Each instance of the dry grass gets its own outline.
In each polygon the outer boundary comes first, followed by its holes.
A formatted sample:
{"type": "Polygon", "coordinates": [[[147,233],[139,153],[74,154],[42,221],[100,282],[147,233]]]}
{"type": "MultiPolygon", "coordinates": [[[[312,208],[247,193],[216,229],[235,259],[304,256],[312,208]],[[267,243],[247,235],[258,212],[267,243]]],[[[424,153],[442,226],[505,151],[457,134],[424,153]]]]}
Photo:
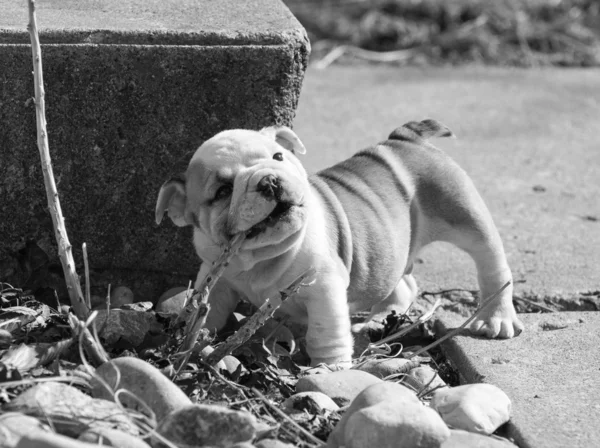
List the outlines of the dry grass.
{"type": "MultiPolygon", "coordinates": [[[[284,0],[308,32],[313,46],[312,61],[319,60],[341,45],[348,45],[350,49],[347,54],[360,59],[377,60],[377,55],[362,54],[351,49],[361,49],[382,52],[410,50],[409,58],[404,54],[393,60],[400,64],[456,64],[475,63],[510,66],[554,66],[587,67],[600,66],[600,2],[594,0],[419,0],[284,0]]],[[[383,56],[383,62],[391,62],[383,56]]]]}

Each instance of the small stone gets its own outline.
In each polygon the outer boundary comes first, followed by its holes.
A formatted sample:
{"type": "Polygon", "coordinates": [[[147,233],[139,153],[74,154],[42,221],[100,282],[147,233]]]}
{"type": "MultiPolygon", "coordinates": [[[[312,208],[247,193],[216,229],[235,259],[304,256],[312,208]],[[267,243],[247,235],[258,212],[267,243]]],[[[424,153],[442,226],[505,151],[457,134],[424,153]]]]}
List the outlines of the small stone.
{"type": "Polygon", "coordinates": [[[437,448],[450,436],[450,431],[439,415],[434,411],[420,404],[388,400],[360,410],[354,413],[349,419],[344,432],[345,448],[391,448],[404,447],[437,448]]]}
{"type": "Polygon", "coordinates": [[[340,406],[344,406],[349,403],[361,392],[366,388],[374,384],[382,382],[382,380],[366,372],[358,370],[343,370],[324,374],[315,374],[303,377],[298,380],[296,387],[296,392],[303,392],[314,391],[321,392],[333,399],[334,402],[340,406]]]}
{"type": "Polygon", "coordinates": [[[155,412],[158,422],[170,413],[191,404],[190,400],[183,391],[152,365],[140,359],[131,357],[122,357],[103,364],[96,369],[96,377],[91,379],[92,393],[94,397],[114,400],[114,391],[121,389],[127,390],[139,400],[130,398],[124,393],[118,398],[124,406],[138,410],[143,411],[144,407],[140,406],[139,399],[155,412]],[[102,378],[113,390],[108,390],[97,378],[102,378]]]}
{"type": "Polygon", "coordinates": [[[4,410],[22,412],[39,418],[52,423],[53,427],[58,433],[75,437],[88,428],[113,427],[137,435],[138,430],[125,411],[111,401],[92,398],[73,387],[66,384],[55,382],[44,382],[38,384],[21,394],[4,406],[4,410]]]}
{"type": "Polygon", "coordinates": [[[354,369],[364,371],[372,374],[380,378],[385,378],[391,375],[405,373],[418,366],[419,364],[404,358],[388,358],[386,359],[372,359],[352,368],[354,369]]]}
{"type": "Polygon", "coordinates": [[[420,366],[410,370],[402,379],[402,383],[412,388],[418,392],[425,390],[429,391],[441,387],[447,387],[446,383],[441,378],[435,370],[428,366],[420,366]]]}
{"type": "Polygon", "coordinates": [[[98,448],[98,444],[92,444],[88,443],[58,434],[50,432],[35,432],[35,433],[24,436],[14,448],[98,448]]]}
{"type": "MultiPolygon", "coordinates": [[[[241,363],[239,360],[232,355],[227,355],[215,365],[215,368],[226,371],[230,374],[236,372],[241,363]]],[[[212,346],[207,346],[201,350],[201,354],[204,359],[211,353],[215,350],[212,346]]],[[[247,371],[242,364],[241,371],[247,371]]]]}
{"type": "Polygon", "coordinates": [[[442,444],[441,448],[518,448],[514,444],[507,440],[499,437],[479,434],[456,429],[450,429],[450,437],[442,444]]]}
{"type": "MultiPolygon", "coordinates": [[[[178,315],[185,305],[187,298],[187,287],[175,287],[170,289],[161,295],[156,303],[155,310],[158,313],[172,315],[178,315]]],[[[192,292],[190,289],[190,297],[192,292]]]]}
{"type": "Polygon", "coordinates": [[[325,411],[338,411],[340,408],[330,397],[320,392],[311,391],[313,392],[305,392],[297,393],[291,396],[284,401],[282,406],[284,411],[289,414],[306,411],[312,414],[318,413],[319,414],[325,411]]]}
{"type": "Polygon", "coordinates": [[[280,441],[281,440],[271,438],[267,438],[261,440],[255,444],[256,448],[295,448],[295,445],[280,441]]]}
{"type": "Polygon", "coordinates": [[[239,442],[229,446],[228,448],[257,448],[252,443],[248,442],[239,442]]]}
{"type": "Polygon", "coordinates": [[[154,313],[118,309],[110,310],[110,313],[103,309],[99,309],[96,321],[96,325],[100,330],[99,336],[110,346],[118,345],[121,348],[135,348],[141,345],[149,333],[160,333],[162,329],[161,325],[157,322],[154,313]]]}
{"type": "MultiPolygon", "coordinates": [[[[234,411],[222,406],[197,404],[184,407],[166,416],[158,425],[156,432],[178,446],[199,446],[226,447],[239,442],[250,442],[256,434],[255,428],[256,420],[253,415],[245,411],[234,411]]],[[[162,448],[167,446],[154,437],[152,443],[153,448],[162,448]]]]}
{"type": "Polygon", "coordinates": [[[328,448],[335,448],[344,445],[344,439],[345,427],[350,417],[356,412],[360,410],[385,401],[390,401],[418,405],[422,405],[414,392],[406,387],[398,383],[388,382],[381,382],[370,386],[357,395],[343,415],[341,419],[330,434],[327,443],[328,448]]]}
{"type": "Polygon", "coordinates": [[[50,430],[37,419],[31,416],[16,412],[7,412],[0,415],[0,447],[5,448],[12,448],[17,445],[17,444],[22,437],[26,436],[38,431],[42,432],[50,430]]]}
{"type": "Polygon", "coordinates": [[[454,428],[484,434],[492,434],[496,429],[509,420],[511,408],[511,401],[503,391],[494,385],[482,383],[440,389],[434,392],[430,405],[434,409],[440,414],[446,423],[454,428]]]}
{"type": "Polygon", "coordinates": [[[121,306],[125,304],[129,304],[134,303],[134,295],[132,291],[128,287],[124,286],[118,286],[111,291],[110,298],[110,304],[111,308],[116,308],[121,306]]]}
{"type": "Polygon", "coordinates": [[[11,346],[12,340],[12,335],[9,331],[2,329],[0,329],[0,350],[4,350],[9,348],[11,346]]]}
{"type": "Polygon", "coordinates": [[[148,444],[138,437],[132,435],[115,429],[107,428],[102,428],[100,429],[91,429],[86,431],[79,436],[78,440],[95,444],[97,446],[106,446],[122,448],[151,448],[148,444]]]}

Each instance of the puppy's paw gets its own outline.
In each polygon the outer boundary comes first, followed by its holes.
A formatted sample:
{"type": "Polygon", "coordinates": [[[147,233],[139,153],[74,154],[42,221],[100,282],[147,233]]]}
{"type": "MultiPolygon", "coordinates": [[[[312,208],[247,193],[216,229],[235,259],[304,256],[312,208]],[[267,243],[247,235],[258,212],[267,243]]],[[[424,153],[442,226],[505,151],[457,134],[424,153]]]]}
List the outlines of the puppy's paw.
{"type": "Polygon", "coordinates": [[[476,335],[484,336],[490,338],[497,338],[508,339],[517,336],[523,331],[524,327],[522,323],[518,318],[516,314],[513,310],[505,311],[496,310],[496,312],[489,313],[485,313],[474,320],[470,327],[471,332],[476,335]]]}

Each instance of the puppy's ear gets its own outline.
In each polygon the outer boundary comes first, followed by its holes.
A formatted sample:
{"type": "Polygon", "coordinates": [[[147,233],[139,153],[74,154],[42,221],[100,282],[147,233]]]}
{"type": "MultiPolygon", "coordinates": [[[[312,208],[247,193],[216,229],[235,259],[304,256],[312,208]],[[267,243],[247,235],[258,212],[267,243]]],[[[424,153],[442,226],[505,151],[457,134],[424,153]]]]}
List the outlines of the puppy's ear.
{"type": "Polygon", "coordinates": [[[182,174],[169,180],[162,185],[158,197],[155,212],[156,223],[159,224],[162,220],[166,211],[174,224],[180,227],[189,225],[185,220],[184,216],[186,201],[185,178],[182,174]]]}
{"type": "Polygon", "coordinates": [[[272,126],[261,129],[260,133],[272,137],[280,145],[293,153],[305,154],[306,150],[298,136],[289,128],[285,126],[272,126]]]}

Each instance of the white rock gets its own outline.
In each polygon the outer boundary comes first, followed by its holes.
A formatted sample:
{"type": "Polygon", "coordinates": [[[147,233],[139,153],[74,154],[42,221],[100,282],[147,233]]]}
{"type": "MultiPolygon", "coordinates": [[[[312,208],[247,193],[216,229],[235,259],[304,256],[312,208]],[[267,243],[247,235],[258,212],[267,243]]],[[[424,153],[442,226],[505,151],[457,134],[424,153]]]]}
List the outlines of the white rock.
{"type": "Polygon", "coordinates": [[[353,369],[368,372],[380,378],[384,378],[394,374],[405,373],[418,366],[419,364],[404,358],[387,358],[385,359],[375,359],[369,360],[353,368],[353,369]]]}
{"type": "Polygon", "coordinates": [[[435,370],[428,366],[424,365],[411,369],[406,376],[402,377],[402,383],[414,389],[419,392],[423,390],[431,391],[432,390],[439,387],[447,387],[446,383],[441,378],[435,370]]]}
{"type": "Polygon", "coordinates": [[[17,445],[20,439],[35,432],[44,432],[49,431],[48,427],[44,425],[37,419],[31,416],[16,412],[7,412],[0,415],[0,447],[5,448],[12,448],[17,445]]]}
{"type": "MultiPolygon", "coordinates": [[[[155,312],[160,313],[178,315],[185,305],[187,298],[187,287],[174,287],[163,293],[158,300],[155,307],[155,312]]],[[[192,292],[191,290],[189,294],[191,296],[192,292]]]]}
{"type": "Polygon", "coordinates": [[[330,434],[327,443],[328,448],[335,448],[344,445],[344,438],[345,428],[349,418],[356,412],[360,410],[385,401],[392,401],[400,404],[404,403],[418,405],[422,405],[414,392],[406,387],[398,383],[388,382],[382,382],[370,386],[357,395],[343,415],[341,419],[330,434]]]}
{"type": "Polygon", "coordinates": [[[338,405],[328,396],[320,392],[311,391],[313,392],[303,392],[292,395],[284,401],[282,406],[284,411],[289,414],[306,411],[312,414],[316,413],[320,413],[324,411],[336,411],[340,409],[338,405]]]}
{"type": "Polygon", "coordinates": [[[463,430],[451,429],[449,438],[442,444],[441,448],[518,448],[514,444],[507,440],[499,437],[491,436],[469,432],[463,430]]]}
{"type": "Polygon", "coordinates": [[[294,448],[294,445],[275,439],[269,438],[265,439],[263,439],[258,442],[255,444],[256,448],[294,448]]]}
{"type": "MultiPolygon", "coordinates": [[[[129,357],[122,357],[103,364],[96,369],[96,375],[90,383],[92,387],[92,396],[113,400],[113,392],[119,389],[125,389],[147,405],[156,415],[158,421],[171,412],[191,404],[190,400],[183,391],[153,366],[146,362],[137,358],[129,357]],[[99,379],[107,383],[111,390],[107,390],[105,386],[99,379]]],[[[118,398],[125,406],[139,410],[144,410],[144,406],[140,406],[139,401],[129,398],[125,393],[118,398]]]]}
{"type": "Polygon", "coordinates": [[[420,404],[409,403],[389,400],[357,411],[348,420],[344,433],[344,446],[348,448],[393,448],[404,447],[437,448],[450,436],[450,430],[436,412],[420,404]]]}
{"type": "MultiPolygon", "coordinates": [[[[241,442],[250,442],[256,434],[255,426],[257,421],[253,415],[245,411],[234,411],[222,406],[212,405],[201,405],[197,404],[184,407],[166,416],[158,425],[156,432],[178,446],[201,446],[226,447],[241,442]]],[[[168,446],[153,438],[152,446],[156,448],[168,446]]]]}
{"type": "Polygon", "coordinates": [[[296,391],[301,392],[314,391],[321,392],[333,399],[336,404],[343,406],[349,403],[362,391],[373,384],[382,382],[382,380],[366,372],[355,370],[343,370],[324,374],[315,374],[303,377],[299,379],[296,385],[296,391]]]}
{"type": "Polygon", "coordinates": [[[98,448],[100,445],[88,443],[68,437],[50,432],[45,433],[43,432],[37,432],[23,437],[16,446],[15,448],[98,448]]]}
{"type": "Polygon", "coordinates": [[[95,429],[88,430],[81,434],[78,438],[80,441],[92,443],[98,446],[108,446],[120,448],[151,448],[148,444],[140,438],[116,429],[107,428],[95,429]]]}
{"type": "Polygon", "coordinates": [[[452,388],[445,388],[434,391],[430,406],[437,411],[448,425],[458,429],[484,434],[491,434],[500,426],[510,420],[511,402],[507,395],[495,385],[481,383],[460,386],[452,388]]]}

